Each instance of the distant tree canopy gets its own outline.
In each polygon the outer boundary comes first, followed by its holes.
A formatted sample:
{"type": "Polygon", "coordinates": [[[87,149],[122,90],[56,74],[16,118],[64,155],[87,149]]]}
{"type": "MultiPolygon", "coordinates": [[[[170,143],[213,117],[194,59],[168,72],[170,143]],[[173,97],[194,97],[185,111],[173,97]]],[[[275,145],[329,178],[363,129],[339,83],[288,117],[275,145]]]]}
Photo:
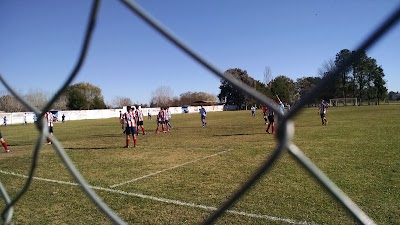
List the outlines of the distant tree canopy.
{"type": "Polygon", "coordinates": [[[123,97],[117,96],[118,97],[114,97],[112,101],[112,107],[117,108],[123,108],[121,107],[126,106],[133,105],[133,104],[131,99],[127,97],[123,97]]]}
{"type": "Polygon", "coordinates": [[[152,97],[150,105],[150,107],[155,107],[174,106],[178,106],[191,105],[196,101],[201,100],[214,102],[218,100],[217,99],[215,95],[203,92],[187,92],[180,94],[180,97],[175,97],[173,96],[173,92],[171,88],[166,86],[160,86],[152,93],[152,97]]]}
{"type": "MultiPolygon", "coordinates": [[[[341,72],[340,76],[337,77],[334,82],[329,85],[323,93],[321,93],[321,98],[327,99],[334,98],[356,98],[360,101],[375,101],[379,104],[379,100],[384,100],[387,96],[388,92],[384,78],[385,75],[382,67],[378,65],[376,59],[367,56],[366,52],[363,52],[360,58],[351,64],[351,65],[341,72]]],[[[339,67],[350,57],[353,52],[347,49],[344,49],[337,53],[334,63],[335,68],[339,67]]],[[[326,70],[322,75],[322,77],[327,75],[330,71],[326,70]]]]}
{"type": "Polygon", "coordinates": [[[150,105],[152,107],[162,107],[169,106],[171,103],[173,99],[173,91],[170,87],[166,86],[161,86],[156,89],[156,90],[152,92],[151,102],[150,105]]]}
{"type": "Polygon", "coordinates": [[[216,96],[215,95],[203,92],[185,92],[180,95],[180,97],[179,101],[180,105],[191,105],[196,101],[202,100],[205,101],[216,102],[217,100],[216,96]]]}
{"type": "Polygon", "coordinates": [[[278,95],[282,102],[287,103],[292,103],[295,101],[296,91],[295,84],[293,80],[285,76],[281,75],[272,80],[270,83],[271,91],[273,95],[274,96],[278,95]]]}
{"type": "MultiPolygon", "coordinates": [[[[14,112],[31,111],[12,95],[6,92],[1,93],[0,91],[0,111],[10,112],[14,112]]],[[[22,96],[25,99],[40,110],[47,104],[50,99],[51,95],[50,94],[40,90],[32,90],[22,96]]],[[[52,105],[51,109],[58,109],[63,110],[67,109],[66,99],[66,95],[61,95],[59,99],[52,105]]]]}
{"type": "Polygon", "coordinates": [[[70,85],[67,89],[66,93],[67,99],[67,105],[70,110],[80,110],[101,109],[105,109],[106,107],[103,97],[101,93],[101,89],[89,83],[85,83],[81,82],[73,85],[70,85]]]}
{"type": "Polygon", "coordinates": [[[388,94],[388,100],[393,101],[399,101],[400,99],[400,93],[398,92],[390,91],[388,94]]]}
{"type": "MultiPolygon", "coordinates": [[[[310,102],[316,103],[323,99],[327,100],[335,98],[357,98],[359,102],[365,101],[369,102],[376,102],[377,104],[388,97],[388,92],[384,78],[385,75],[382,67],[378,65],[376,60],[366,55],[366,53],[362,53],[360,58],[346,68],[327,86],[322,91],[315,95],[310,102]]],[[[246,73],[248,71],[237,68],[224,71],[230,74],[237,79],[254,88],[259,92],[270,98],[274,99],[277,94],[283,102],[293,104],[312,90],[321,80],[324,77],[347,61],[353,52],[347,49],[344,49],[337,53],[335,59],[324,63],[323,67],[319,69],[318,76],[308,76],[300,78],[294,81],[287,77],[282,75],[270,80],[269,83],[263,83],[254,79],[246,73]]],[[[258,102],[232,86],[225,80],[221,78],[220,93],[218,97],[220,101],[235,105],[239,108],[243,108],[250,105],[259,104],[258,102]]],[[[397,94],[391,93],[390,98],[392,99],[397,98],[397,94]]],[[[269,73],[270,69],[268,67],[268,77],[273,77],[269,73]]]]}
{"type": "MultiPolygon", "coordinates": [[[[297,93],[296,94],[296,100],[301,98],[305,96],[309,92],[320,82],[322,78],[318,77],[305,77],[301,78],[298,78],[295,83],[297,93]]],[[[319,100],[320,102],[320,96],[314,96],[312,100],[312,101],[309,102],[316,104],[319,100]]]]}
{"type": "MultiPolygon", "coordinates": [[[[248,106],[260,104],[258,101],[245,94],[241,91],[234,87],[224,79],[221,79],[220,82],[221,82],[220,89],[220,93],[217,98],[222,102],[226,102],[228,104],[235,105],[239,108],[249,107],[248,106]]],[[[254,88],[258,91],[268,96],[272,96],[270,91],[265,84],[260,81],[256,80],[248,75],[246,70],[242,70],[238,68],[233,69],[229,69],[224,72],[230,74],[235,78],[254,88]]]]}

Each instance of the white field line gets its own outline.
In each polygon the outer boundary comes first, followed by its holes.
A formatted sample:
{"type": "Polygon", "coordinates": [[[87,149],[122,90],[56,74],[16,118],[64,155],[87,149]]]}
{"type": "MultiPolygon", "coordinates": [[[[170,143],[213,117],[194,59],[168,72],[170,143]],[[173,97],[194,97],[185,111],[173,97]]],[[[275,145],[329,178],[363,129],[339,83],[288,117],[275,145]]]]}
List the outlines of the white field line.
{"type": "MultiPolygon", "coordinates": [[[[109,192],[128,196],[132,196],[144,199],[152,200],[154,201],[181,206],[187,206],[187,207],[203,209],[209,211],[214,211],[218,208],[208,206],[191,203],[183,202],[182,201],[163,198],[156,197],[142,194],[129,192],[96,186],[88,186],[94,190],[97,190],[109,192]]],[[[258,218],[278,222],[283,222],[291,224],[306,225],[317,225],[312,222],[303,221],[299,221],[291,219],[277,217],[260,214],[250,213],[244,212],[242,211],[230,210],[225,211],[228,213],[245,216],[245,217],[258,218]]],[[[33,179],[43,181],[60,184],[72,185],[73,186],[79,186],[78,183],[63,181],[48,179],[47,178],[33,177],[33,179]]],[[[24,178],[28,178],[28,176],[11,172],[7,172],[0,169],[0,173],[11,175],[24,178]]]]}
{"type": "Polygon", "coordinates": [[[151,173],[141,177],[135,178],[131,180],[117,184],[115,184],[108,187],[113,188],[120,186],[137,181],[145,178],[159,174],[163,172],[167,171],[190,164],[194,163],[198,161],[202,160],[219,155],[233,150],[234,149],[230,149],[220,152],[207,156],[197,159],[181,164],[168,168],[158,171],[151,173]]]}

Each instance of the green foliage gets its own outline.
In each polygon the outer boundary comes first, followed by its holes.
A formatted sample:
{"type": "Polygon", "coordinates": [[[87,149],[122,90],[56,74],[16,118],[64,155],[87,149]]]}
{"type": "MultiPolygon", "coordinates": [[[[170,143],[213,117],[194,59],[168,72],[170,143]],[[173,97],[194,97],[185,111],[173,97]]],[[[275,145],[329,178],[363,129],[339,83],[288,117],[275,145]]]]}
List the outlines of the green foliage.
{"type": "Polygon", "coordinates": [[[67,105],[70,110],[95,109],[105,109],[106,107],[103,97],[101,93],[101,89],[89,83],[85,83],[81,82],[68,87],[66,92],[67,100],[68,101],[67,105]]]}
{"type": "MultiPolygon", "coordinates": [[[[302,78],[298,78],[295,84],[296,88],[298,92],[297,94],[298,94],[297,98],[301,98],[305,96],[321,81],[321,78],[319,77],[304,77],[302,78]]],[[[315,105],[320,102],[321,96],[315,96],[311,102],[315,105]]]]}
{"type": "MultiPolygon", "coordinates": [[[[220,93],[217,98],[222,102],[232,105],[236,105],[238,109],[240,109],[253,105],[262,104],[257,101],[251,97],[245,94],[241,91],[233,86],[225,80],[221,78],[220,93]]],[[[233,75],[233,77],[254,88],[261,93],[265,94],[265,95],[270,97],[271,93],[268,87],[260,81],[256,80],[248,75],[246,70],[242,70],[238,68],[233,69],[229,69],[224,72],[233,75]]]]}
{"type": "Polygon", "coordinates": [[[291,103],[295,102],[295,100],[296,90],[294,81],[289,78],[285,76],[281,75],[272,80],[270,85],[273,96],[278,95],[282,102],[287,103],[291,103]]]}
{"type": "MultiPolygon", "coordinates": [[[[384,99],[387,95],[386,81],[383,79],[385,75],[382,67],[377,65],[376,59],[369,57],[364,51],[360,58],[353,63],[350,67],[346,68],[338,79],[339,82],[334,83],[332,88],[334,97],[339,97],[343,98],[350,97],[356,97],[360,100],[368,100],[366,101],[376,100],[379,105],[379,101],[384,99]]],[[[335,64],[338,68],[345,60],[347,60],[351,53],[349,49],[342,49],[336,56],[335,64]]]]}

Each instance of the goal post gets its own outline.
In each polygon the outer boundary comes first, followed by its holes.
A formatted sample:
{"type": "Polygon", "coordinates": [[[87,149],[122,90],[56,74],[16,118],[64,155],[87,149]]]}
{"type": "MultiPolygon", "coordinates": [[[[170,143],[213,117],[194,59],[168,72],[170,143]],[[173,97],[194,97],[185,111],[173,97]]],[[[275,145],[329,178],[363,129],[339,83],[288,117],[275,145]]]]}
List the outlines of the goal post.
{"type": "Polygon", "coordinates": [[[357,98],[338,98],[334,99],[330,99],[330,106],[357,106],[358,104],[357,98]]]}

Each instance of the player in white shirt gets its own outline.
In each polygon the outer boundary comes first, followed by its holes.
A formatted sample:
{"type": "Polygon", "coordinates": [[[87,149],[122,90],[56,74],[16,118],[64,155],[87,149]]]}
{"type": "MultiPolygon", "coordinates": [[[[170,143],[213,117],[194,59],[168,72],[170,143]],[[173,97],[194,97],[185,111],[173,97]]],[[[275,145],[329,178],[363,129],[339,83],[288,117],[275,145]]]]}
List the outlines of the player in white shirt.
{"type": "Polygon", "coordinates": [[[142,131],[143,136],[144,135],[146,134],[143,120],[143,113],[141,109],[141,105],[140,107],[139,105],[136,111],[137,125],[137,131],[139,135],[139,129],[143,130],[142,131]]]}
{"type": "Polygon", "coordinates": [[[129,106],[128,105],[127,110],[128,110],[123,116],[125,123],[125,132],[124,132],[126,136],[126,146],[125,144],[124,148],[129,148],[130,140],[130,134],[132,137],[134,146],[132,147],[136,147],[137,143],[137,137],[136,139],[137,129],[137,123],[135,115],[132,108],[129,106]]]}
{"type": "MultiPolygon", "coordinates": [[[[54,118],[54,114],[53,114],[50,112],[46,112],[45,117],[46,121],[47,119],[47,124],[50,135],[53,136],[53,132],[54,118]]],[[[52,144],[51,140],[49,139],[51,138],[47,138],[47,144],[52,144]]]]}

